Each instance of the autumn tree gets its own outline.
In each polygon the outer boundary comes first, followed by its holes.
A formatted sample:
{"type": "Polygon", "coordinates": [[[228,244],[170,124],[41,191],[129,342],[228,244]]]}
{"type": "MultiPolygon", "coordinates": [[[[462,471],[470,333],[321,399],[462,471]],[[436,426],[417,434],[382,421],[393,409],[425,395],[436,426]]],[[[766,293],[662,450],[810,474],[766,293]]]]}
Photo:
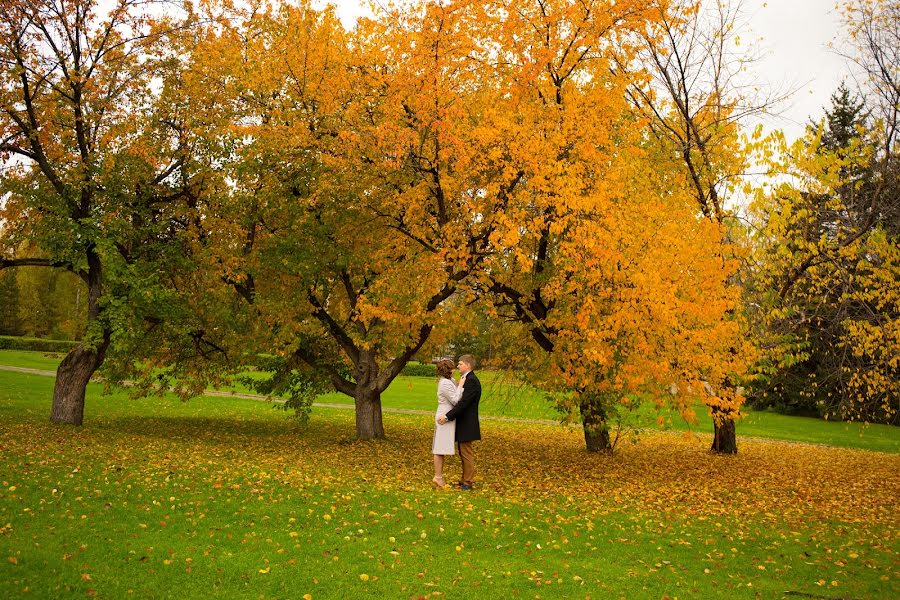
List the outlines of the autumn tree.
{"type": "MultiPolygon", "coordinates": [[[[719,228],[723,256],[734,258],[742,254],[731,234],[740,230],[731,220],[729,196],[739,189],[750,164],[752,145],[742,142],[741,127],[749,117],[766,110],[778,100],[770,96],[759,96],[745,79],[744,69],[754,61],[753,53],[741,48],[742,2],[727,0],[704,2],[682,0],[659,5],[656,26],[639,33],[635,56],[619,55],[617,68],[636,73],[635,82],[628,90],[628,97],[636,109],[645,116],[651,135],[670,150],[665,156],[669,168],[681,170],[687,179],[699,212],[719,228]]],[[[737,451],[735,424],[743,399],[737,392],[740,371],[719,382],[708,406],[714,425],[713,452],[732,453],[737,451]]],[[[742,362],[752,361],[751,349],[737,341],[746,334],[739,334],[730,353],[746,353],[742,362]]],[[[742,322],[739,307],[729,313],[739,326],[742,322]]],[[[723,286],[737,286],[737,278],[733,276],[722,281],[723,286]]],[[[717,276],[727,276],[726,270],[717,276]]]]}
{"type": "Polygon", "coordinates": [[[463,63],[471,46],[459,46],[456,36],[471,11],[436,5],[406,8],[360,25],[352,35],[344,30],[331,10],[317,11],[306,4],[251,8],[238,13],[218,12],[195,53],[188,77],[196,102],[208,102],[219,122],[204,125],[211,139],[217,139],[232,187],[209,206],[202,241],[210,267],[246,302],[246,308],[259,325],[246,344],[282,357],[276,377],[291,379],[297,405],[308,404],[323,382],[355,399],[358,439],[383,438],[380,395],[428,339],[438,317],[437,308],[471,272],[478,259],[473,250],[488,238],[464,208],[472,179],[487,176],[473,168],[469,156],[485,147],[470,126],[490,81],[481,82],[473,63],[465,69],[442,68],[442,63],[463,63]]]}
{"type": "Polygon", "coordinates": [[[86,295],[83,282],[76,276],[64,270],[35,267],[21,267],[6,272],[15,279],[18,292],[16,307],[21,327],[25,334],[41,337],[56,337],[74,340],[80,339],[85,332],[86,320],[86,295]]]}
{"type": "MultiPolygon", "coordinates": [[[[540,351],[551,354],[556,384],[576,390],[589,448],[608,447],[603,425],[591,419],[591,410],[610,397],[620,400],[627,391],[651,391],[657,399],[676,380],[683,383],[681,398],[703,392],[688,382],[700,369],[686,357],[679,368],[628,377],[619,371],[620,363],[640,374],[637,357],[648,348],[621,337],[615,323],[624,321],[626,303],[618,297],[608,302],[598,300],[610,284],[609,256],[619,256],[619,269],[628,270],[623,254],[641,265],[627,272],[638,280],[652,267],[635,256],[663,228],[677,240],[700,225],[688,211],[661,222],[645,218],[656,202],[684,207],[684,196],[645,174],[652,161],[642,162],[642,134],[622,94],[626,79],[609,74],[609,47],[622,41],[631,29],[646,26],[646,4],[516,2],[506,3],[457,2],[386,15],[370,36],[388,49],[389,70],[383,72],[385,109],[353,143],[369,149],[355,164],[375,164],[369,206],[386,226],[412,242],[421,260],[430,257],[458,279],[460,293],[485,298],[507,317],[527,326],[540,351]],[[377,191],[387,192],[380,207],[371,200],[377,191]],[[545,301],[546,312],[531,311],[545,301]],[[686,230],[667,226],[677,220],[686,230]]],[[[666,352],[678,352],[675,340],[697,335],[703,327],[715,328],[721,306],[730,306],[726,291],[709,293],[705,324],[683,319],[690,335],[673,334],[666,352]]],[[[694,259],[696,268],[731,269],[707,242],[708,232],[698,232],[697,247],[712,251],[701,260],[675,249],[666,265],[694,259]]],[[[696,305],[696,297],[687,294],[671,308],[675,313],[696,305]]],[[[649,325],[639,309],[632,318],[636,330],[649,325]]],[[[472,309],[439,313],[470,318],[472,309]]],[[[397,285],[388,297],[405,299],[397,285]]],[[[699,357],[721,356],[707,348],[699,357]]],[[[655,248],[667,247],[661,235],[655,248]]],[[[663,267],[661,279],[673,274],[663,267]]],[[[692,285],[690,276],[678,283],[692,285]]]]}
{"type": "MultiPolygon", "coordinates": [[[[837,398],[842,395],[826,383],[820,392],[820,381],[840,381],[841,362],[845,353],[838,345],[843,333],[842,323],[851,309],[852,297],[840,292],[846,285],[835,287],[821,286],[815,294],[806,289],[795,301],[795,309],[781,318],[769,320],[761,335],[767,338],[767,345],[784,353],[776,365],[772,361],[776,353],[772,352],[759,364],[760,374],[752,401],[755,407],[773,407],[788,412],[820,414],[825,402],[818,397],[837,398]]],[[[829,193],[808,193],[799,197],[790,194],[792,207],[778,207],[774,215],[760,215],[768,225],[768,231],[773,234],[782,218],[792,222],[789,212],[798,212],[811,218],[800,227],[798,223],[787,226],[777,242],[783,244],[787,253],[794,254],[803,246],[816,243],[820,237],[834,230],[843,216],[858,222],[867,216],[859,211],[858,201],[865,198],[865,194],[857,194],[857,189],[871,186],[871,170],[856,157],[842,167],[841,183],[834,192],[841,198],[839,206],[829,207],[829,193]]],[[[859,148],[867,144],[860,138],[868,117],[862,99],[855,97],[843,84],[832,96],[832,106],[826,112],[820,137],[815,141],[820,123],[810,123],[808,144],[819,144],[816,153],[823,157],[839,153],[849,158],[852,146],[859,148]]],[[[751,276],[747,286],[755,305],[770,305],[775,296],[768,303],[756,301],[770,293],[768,280],[757,281],[751,276]]],[[[793,286],[802,282],[788,280],[789,273],[783,273],[785,279],[778,288],[787,295],[793,286]]],[[[775,257],[765,258],[765,266],[774,266],[775,257]]],[[[795,277],[803,278],[798,268],[795,277]]],[[[768,245],[769,253],[776,249],[768,245]]]]}
{"type": "Polygon", "coordinates": [[[865,140],[865,130],[861,125],[842,147],[830,148],[823,128],[815,129],[787,150],[792,158],[779,168],[792,176],[790,182],[781,184],[755,206],[760,227],[759,264],[754,287],[759,306],[765,309],[768,340],[766,360],[761,363],[756,404],[812,409],[829,418],[893,422],[897,417],[897,378],[898,258],[896,237],[876,223],[878,191],[884,185],[873,170],[874,146],[865,140]]]}
{"type": "MultiPolygon", "coordinates": [[[[646,121],[626,100],[626,92],[636,83],[633,74],[614,68],[624,52],[636,52],[634,39],[655,26],[659,13],[653,3],[506,2],[497,36],[499,51],[492,65],[495,80],[507,90],[490,125],[500,133],[488,155],[505,179],[492,184],[508,198],[501,210],[486,202],[475,213],[493,221],[488,265],[475,276],[474,291],[491,303],[500,317],[524,325],[537,348],[548,356],[546,384],[574,391],[570,398],[583,423],[589,450],[609,450],[606,416],[611,407],[629,403],[635,393],[688,408],[688,399],[707,395],[704,377],[721,383],[729,372],[740,372],[742,360],[722,344],[738,333],[721,315],[734,308],[734,292],[722,284],[735,265],[721,253],[717,231],[697,219],[688,181],[678,170],[667,169],[665,146],[647,137],[646,121]],[[666,396],[676,381],[677,397],[666,396]]],[[[474,198],[494,198],[493,194],[475,193],[474,198]]]]}
{"type": "Polygon", "coordinates": [[[897,422],[900,405],[898,394],[900,343],[898,334],[900,261],[897,221],[900,192],[897,158],[898,102],[900,98],[897,65],[898,14],[895,2],[851,2],[846,14],[857,63],[865,70],[868,84],[857,97],[843,85],[836,93],[822,123],[809,127],[806,136],[789,146],[784,140],[774,151],[773,171],[781,177],[780,183],[756,202],[758,262],[753,283],[767,343],[756,392],[758,403],[813,408],[827,418],[897,422]]]}
{"type": "Polygon", "coordinates": [[[4,272],[0,272],[0,335],[20,335],[22,331],[19,313],[19,290],[17,281],[15,275],[11,270],[4,272]]]}
{"type": "Polygon", "coordinates": [[[0,217],[4,222],[0,268],[36,266],[70,270],[84,283],[88,328],[85,337],[63,360],[57,372],[51,421],[80,425],[83,418],[85,388],[92,374],[102,365],[124,323],[158,297],[159,275],[177,248],[169,244],[180,228],[176,205],[190,197],[193,183],[184,167],[186,149],[172,122],[160,117],[156,82],[165,82],[166,55],[164,42],[180,25],[164,15],[152,15],[144,2],[120,0],[106,11],[93,0],[30,0],[1,4],[0,19],[0,151],[7,166],[0,180],[5,201],[0,217]]]}

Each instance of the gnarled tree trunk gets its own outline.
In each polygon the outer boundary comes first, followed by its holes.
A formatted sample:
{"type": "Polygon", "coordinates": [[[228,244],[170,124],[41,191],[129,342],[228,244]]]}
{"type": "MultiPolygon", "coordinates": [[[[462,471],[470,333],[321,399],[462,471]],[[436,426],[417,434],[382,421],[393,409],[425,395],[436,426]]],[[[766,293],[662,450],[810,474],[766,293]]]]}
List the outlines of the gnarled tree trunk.
{"type": "MultiPolygon", "coordinates": [[[[54,391],[54,395],[50,418],[52,422],[82,426],[84,410],[86,387],[92,375],[102,365],[111,340],[110,331],[104,331],[103,337],[95,349],[87,348],[82,342],[67,354],[58,368],[54,391]]],[[[97,321],[100,315],[100,299],[102,291],[101,275],[102,269],[99,255],[94,244],[89,244],[86,250],[88,270],[77,272],[88,288],[88,325],[97,321]]]]}
{"type": "Polygon", "coordinates": [[[69,352],[58,367],[50,418],[52,422],[81,426],[83,421],[86,387],[93,373],[102,365],[110,340],[107,334],[96,349],[87,349],[82,343],[69,352]]]}
{"type": "Polygon", "coordinates": [[[612,452],[612,448],[607,420],[607,414],[601,398],[597,396],[584,394],[580,403],[580,411],[582,419],[586,447],[589,452],[612,452]]]}

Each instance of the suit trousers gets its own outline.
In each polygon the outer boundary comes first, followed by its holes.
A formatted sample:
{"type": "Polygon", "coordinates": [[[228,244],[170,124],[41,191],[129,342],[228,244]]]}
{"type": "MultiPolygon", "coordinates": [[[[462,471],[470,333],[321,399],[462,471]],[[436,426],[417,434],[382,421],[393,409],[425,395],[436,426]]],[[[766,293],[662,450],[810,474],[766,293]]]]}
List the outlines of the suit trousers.
{"type": "Polygon", "coordinates": [[[473,442],[458,442],[458,446],[462,467],[462,475],[461,479],[464,484],[472,485],[475,473],[475,454],[473,444],[473,442]]]}

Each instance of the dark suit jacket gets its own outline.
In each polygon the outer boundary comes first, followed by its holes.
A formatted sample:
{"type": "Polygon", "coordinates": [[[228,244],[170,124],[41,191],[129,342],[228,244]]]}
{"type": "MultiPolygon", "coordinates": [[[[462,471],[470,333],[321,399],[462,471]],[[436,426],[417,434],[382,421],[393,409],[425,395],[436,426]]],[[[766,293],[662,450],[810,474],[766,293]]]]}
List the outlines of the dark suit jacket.
{"type": "Polygon", "coordinates": [[[481,384],[473,371],[468,373],[465,380],[461,397],[455,407],[446,413],[446,418],[450,421],[456,421],[455,437],[457,442],[469,442],[481,439],[478,407],[481,395],[481,384]]]}

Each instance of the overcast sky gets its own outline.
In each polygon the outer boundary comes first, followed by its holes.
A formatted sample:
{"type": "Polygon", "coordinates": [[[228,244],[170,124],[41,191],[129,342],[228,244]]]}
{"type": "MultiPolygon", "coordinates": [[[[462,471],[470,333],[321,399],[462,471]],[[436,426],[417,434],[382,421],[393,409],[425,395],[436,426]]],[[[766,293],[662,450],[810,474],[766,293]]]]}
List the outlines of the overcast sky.
{"type": "MultiPolygon", "coordinates": [[[[820,117],[832,93],[849,72],[845,60],[828,48],[830,43],[840,44],[842,30],[839,16],[834,7],[835,0],[743,0],[749,31],[741,33],[742,39],[753,44],[761,59],[755,66],[761,87],[775,91],[794,90],[789,100],[779,107],[780,117],[766,119],[765,126],[772,128],[782,128],[791,140],[802,134],[804,125],[811,116],[820,117]]],[[[358,16],[367,12],[360,0],[332,0],[346,26],[351,26],[358,16]]]]}
{"type": "Polygon", "coordinates": [[[748,16],[754,39],[758,39],[762,58],[756,66],[760,79],[771,87],[796,90],[781,109],[783,117],[766,124],[784,129],[791,139],[803,133],[803,127],[810,117],[821,118],[824,107],[829,104],[831,95],[844,78],[850,86],[848,62],[830,48],[831,44],[839,48],[843,41],[843,29],[840,16],[834,7],[835,0],[746,0],[748,16]]]}

